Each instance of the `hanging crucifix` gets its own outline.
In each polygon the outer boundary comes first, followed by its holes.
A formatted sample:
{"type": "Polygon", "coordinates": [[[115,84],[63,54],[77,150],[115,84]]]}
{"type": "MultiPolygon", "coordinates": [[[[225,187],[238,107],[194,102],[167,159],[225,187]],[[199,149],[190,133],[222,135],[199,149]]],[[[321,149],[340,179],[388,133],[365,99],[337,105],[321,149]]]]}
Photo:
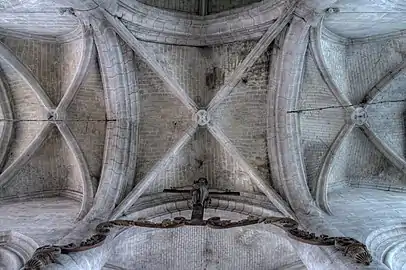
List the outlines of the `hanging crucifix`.
{"type": "Polygon", "coordinates": [[[223,191],[215,189],[209,189],[208,180],[205,178],[200,178],[197,180],[195,180],[192,186],[179,187],[179,188],[172,187],[169,189],[164,189],[164,192],[177,193],[190,193],[192,197],[192,201],[193,209],[192,207],[191,225],[202,225],[206,223],[203,219],[204,213],[204,208],[206,208],[210,205],[211,201],[210,195],[214,194],[233,195],[239,196],[241,194],[238,192],[234,192],[227,190],[223,191]]]}

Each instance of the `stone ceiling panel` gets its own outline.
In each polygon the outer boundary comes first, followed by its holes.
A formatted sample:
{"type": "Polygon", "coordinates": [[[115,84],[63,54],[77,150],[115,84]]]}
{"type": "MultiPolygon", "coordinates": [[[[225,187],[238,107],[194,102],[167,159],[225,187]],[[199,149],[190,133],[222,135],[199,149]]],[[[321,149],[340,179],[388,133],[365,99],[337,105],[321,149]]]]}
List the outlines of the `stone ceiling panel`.
{"type": "Polygon", "coordinates": [[[180,46],[143,42],[144,46],[153,52],[156,56],[159,63],[166,71],[170,75],[177,80],[180,85],[196,103],[200,107],[206,106],[213,96],[213,89],[209,89],[207,79],[208,73],[211,68],[211,56],[207,55],[206,51],[211,49],[195,47],[180,46]]]}
{"type": "Polygon", "coordinates": [[[146,192],[146,194],[158,193],[163,191],[166,188],[187,186],[191,186],[199,177],[204,177],[208,179],[210,188],[243,192],[260,192],[253,184],[248,176],[241,167],[236,159],[227,152],[206,129],[200,128],[194,136],[191,142],[186,145],[179,154],[166,169],[159,175],[155,181],[146,192]]]}
{"type": "Polygon", "coordinates": [[[287,240],[278,235],[253,226],[249,228],[236,228],[225,230],[214,230],[203,227],[184,227],[171,230],[151,231],[141,229],[134,232],[134,236],[126,238],[121,244],[116,247],[108,263],[128,269],[133,269],[135,265],[143,269],[234,269],[276,269],[299,260],[295,251],[287,240]]]}
{"type": "Polygon", "coordinates": [[[70,16],[60,15],[56,9],[42,6],[42,11],[35,12],[35,8],[27,8],[23,7],[19,10],[2,12],[2,16],[0,18],[0,29],[7,29],[7,31],[14,31],[32,34],[50,36],[54,37],[66,35],[74,31],[79,25],[77,18],[70,16]],[[43,12],[45,10],[48,12],[43,12]]]}
{"type": "Polygon", "coordinates": [[[181,138],[192,123],[192,113],[174,96],[167,90],[165,85],[159,77],[140,59],[136,57],[136,67],[137,81],[140,92],[140,113],[139,136],[139,145],[137,157],[137,170],[136,181],[139,181],[152,167],[173,145],[177,141],[181,138]]]}
{"type": "Polygon", "coordinates": [[[349,45],[346,50],[347,51],[346,66],[348,76],[349,90],[350,88],[349,95],[350,101],[354,104],[358,104],[364,101],[364,98],[379,81],[386,75],[406,60],[406,37],[398,38],[374,41],[368,43],[354,44],[349,45]]]}
{"type": "Polygon", "coordinates": [[[315,191],[316,186],[319,173],[327,152],[333,143],[340,130],[345,123],[345,110],[341,108],[338,102],[331,92],[320,73],[316,65],[313,57],[308,49],[305,60],[304,68],[303,83],[298,102],[298,106],[294,113],[298,113],[300,118],[300,131],[302,142],[304,161],[309,188],[311,192],[315,191]]]}
{"type": "Polygon", "coordinates": [[[80,208],[80,203],[76,201],[67,198],[60,197],[56,198],[40,198],[31,200],[27,200],[15,202],[2,202],[0,205],[0,213],[2,213],[2,218],[0,221],[0,227],[4,230],[12,230],[30,237],[37,242],[39,246],[47,244],[54,244],[71,231],[74,226],[76,215],[80,208]]]}
{"type": "Polygon", "coordinates": [[[2,40],[14,53],[17,58],[30,70],[54,104],[58,104],[64,94],[78,67],[81,55],[82,47],[82,40],[79,39],[68,43],[53,43],[30,39],[21,39],[9,37],[2,40]]]}
{"type": "Polygon", "coordinates": [[[406,22],[406,18],[403,13],[406,12],[406,7],[403,0],[340,0],[332,6],[340,8],[340,13],[330,14],[325,20],[326,26],[333,32],[346,37],[355,38],[362,38],[373,35],[383,34],[396,31],[403,30],[406,22]]]}
{"type": "Polygon", "coordinates": [[[6,160],[5,166],[3,167],[3,171],[13,163],[26,149],[31,143],[37,135],[41,130],[44,124],[45,123],[34,121],[21,121],[13,123],[13,136],[10,143],[9,147],[9,151],[6,160]]]}
{"type": "Polygon", "coordinates": [[[363,133],[358,129],[354,129],[350,135],[349,135],[336,155],[337,156],[330,175],[329,184],[333,188],[339,184],[350,185],[356,187],[363,187],[387,190],[400,191],[405,191],[406,184],[404,174],[391,164],[389,160],[384,157],[363,133]]]}
{"type": "Polygon", "coordinates": [[[103,157],[103,152],[105,140],[106,126],[106,109],[104,93],[100,72],[96,55],[93,55],[89,65],[88,72],[75,97],[67,110],[66,121],[82,150],[89,167],[90,174],[98,178],[100,177],[103,157]]]}
{"type": "Polygon", "coordinates": [[[4,60],[0,59],[0,64],[4,75],[3,79],[5,84],[9,89],[9,96],[12,108],[13,114],[14,119],[25,120],[41,120],[46,119],[47,113],[45,109],[41,104],[34,92],[29,85],[20,75],[14,68],[7,64],[4,60]]]}
{"type": "Polygon", "coordinates": [[[386,88],[381,90],[374,101],[374,104],[369,105],[367,109],[369,122],[372,130],[378,134],[376,135],[392,148],[391,149],[404,159],[406,159],[406,100],[405,96],[406,90],[406,69],[399,74],[395,78],[386,88]]]}
{"type": "Polygon", "coordinates": [[[82,186],[80,178],[72,178],[75,183],[72,187],[66,184],[71,173],[75,166],[73,159],[69,157],[68,149],[55,126],[43,144],[32,157],[30,161],[18,171],[6,187],[2,189],[0,197],[4,199],[51,196],[56,196],[63,192],[63,189],[75,192],[71,196],[76,196],[82,193],[82,186]]]}
{"type": "MultiPolygon", "coordinates": [[[[267,103],[269,67],[269,57],[267,51],[256,61],[256,63],[244,73],[241,80],[233,90],[229,96],[225,99],[213,113],[212,117],[214,124],[219,126],[227,137],[231,140],[238,150],[251,166],[260,172],[262,179],[269,179],[270,175],[269,160],[268,160],[266,135],[267,123],[267,103]]],[[[242,55],[238,53],[231,56],[231,61],[235,61],[232,66],[236,66],[245,57],[245,49],[239,50],[242,55]]],[[[247,48],[247,44],[252,45],[251,43],[246,42],[243,48],[247,48]]],[[[227,74],[231,74],[227,69],[227,74]]]]}

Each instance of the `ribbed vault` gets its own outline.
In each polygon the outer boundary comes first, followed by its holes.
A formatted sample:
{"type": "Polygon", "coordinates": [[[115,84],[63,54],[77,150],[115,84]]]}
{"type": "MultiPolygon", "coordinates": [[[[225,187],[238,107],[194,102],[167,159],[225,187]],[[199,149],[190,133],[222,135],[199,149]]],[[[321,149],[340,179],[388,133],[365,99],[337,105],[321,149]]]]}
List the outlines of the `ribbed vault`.
{"type": "MultiPolygon", "coordinates": [[[[401,255],[405,245],[393,242],[403,217],[406,186],[405,92],[406,86],[406,38],[404,34],[404,3],[396,0],[351,1],[215,0],[171,1],[142,0],[94,1],[7,1],[1,3],[0,20],[0,166],[0,214],[9,217],[0,224],[7,230],[15,230],[42,244],[82,240],[98,223],[111,219],[131,219],[144,218],[156,221],[191,214],[190,194],[176,195],[165,193],[164,189],[191,185],[198,177],[206,177],[212,189],[240,192],[240,196],[214,195],[205,216],[220,216],[234,220],[248,216],[284,216],[297,219],[303,227],[318,233],[344,235],[368,242],[375,255],[374,268],[381,262],[397,270],[403,267],[401,255]],[[381,229],[387,236],[382,245],[376,243],[381,229]],[[32,227],[21,216],[34,220],[32,227]]],[[[133,269],[137,264],[148,269],[212,268],[217,269],[304,269],[304,265],[321,269],[350,269],[354,264],[331,249],[311,248],[305,244],[294,244],[278,232],[261,227],[220,231],[197,227],[169,231],[125,230],[99,252],[89,251],[91,262],[77,252],[75,264],[110,269],[133,269]]]]}

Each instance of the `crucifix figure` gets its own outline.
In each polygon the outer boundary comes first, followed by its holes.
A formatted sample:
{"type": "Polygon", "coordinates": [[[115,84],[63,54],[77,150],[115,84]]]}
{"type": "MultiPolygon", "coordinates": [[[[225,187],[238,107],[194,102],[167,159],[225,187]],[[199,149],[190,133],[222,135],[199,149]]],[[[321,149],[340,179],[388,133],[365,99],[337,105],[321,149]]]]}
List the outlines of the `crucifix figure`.
{"type": "Polygon", "coordinates": [[[169,189],[164,189],[164,192],[179,193],[190,193],[192,197],[193,208],[191,220],[194,225],[202,225],[204,222],[203,218],[204,214],[204,208],[206,208],[210,205],[211,201],[211,194],[236,195],[240,195],[240,192],[232,192],[228,190],[223,191],[215,189],[209,189],[208,180],[205,178],[200,178],[195,180],[192,186],[179,187],[179,188],[172,187],[169,189]]]}

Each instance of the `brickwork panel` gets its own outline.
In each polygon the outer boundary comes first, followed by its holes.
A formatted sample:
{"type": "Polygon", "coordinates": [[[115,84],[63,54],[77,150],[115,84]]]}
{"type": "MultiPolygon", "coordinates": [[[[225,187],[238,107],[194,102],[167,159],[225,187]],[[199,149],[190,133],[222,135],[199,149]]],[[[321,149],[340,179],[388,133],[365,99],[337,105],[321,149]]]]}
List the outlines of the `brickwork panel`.
{"type": "Polygon", "coordinates": [[[304,164],[309,188],[311,192],[315,191],[318,177],[319,171],[324,161],[325,156],[345,122],[345,110],[342,108],[330,108],[333,106],[337,107],[339,104],[324,81],[316,65],[312,55],[308,51],[305,58],[303,82],[299,97],[298,106],[295,113],[299,114],[300,122],[300,131],[302,143],[302,152],[304,156],[304,164]],[[312,110],[319,108],[321,110],[312,110]]]}
{"type": "MultiPolygon", "coordinates": [[[[211,51],[207,52],[207,53],[213,61],[213,68],[215,67],[219,69],[220,74],[224,73],[224,81],[226,81],[236,68],[242,62],[256,44],[258,42],[254,40],[249,40],[247,41],[242,41],[224,44],[211,47],[211,51]]],[[[222,85],[222,80],[217,80],[214,85],[216,90],[218,88],[222,85]]]]}
{"type": "Polygon", "coordinates": [[[133,236],[128,238],[116,247],[109,263],[126,268],[130,268],[137,264],[141,269],[223,269],[227,270],[252,269],[280,269],[283,265],[295,262],[299,260],[294,249],[287,240],[276,234],[254,228],[234,228],[226,230],[213,230],[208,228],[195,226],[174,229],[169,231],[163,230],[151,232],[143,231],[133,236]]]}
{"type": "Polygon", "coordinates": [[[341,92],[342,92],[346,95],[348,95],[350,91],[350,87],[348,79],[347,68],[347,60],[346,51],[347,49],[345,45],[334,43],[324,39],[321,40],[322,53],[326,62],[326,67],[331,75],[333,80],[341,92]]]}
{"type": "MultiPolygon", "coordinates": [[[[44,143],[33,156],[29,162],[22,168],[19,171],[13,178],[8,186],[0,191],[0,197],[20,197],[31,193],[48,192],[53,192],[58,193],[61,189],[61,187],[66,186],[66,182],[70,174],[70,169],[74,166],[73,159],[69,160],[66,156],[66,150],[64,151],[64,144],[63,139],[56,127],[55,126],[44,143]]],[[[82,194],[81,182],[81,178],[73,178],[76,184],[72,186],[72,190],[82,194]]]]}
{"type": "Polygon", "coordinates": [[[208,48],[204,48],[181,46],[150,43],[144,42],[143,44],[154,53],[157,57],[158,62],[162,65],[168,74],[173,77],[196,103],[200,107],[206,106],[213,97],[215,92],[214,89],[209,88],[210,83],[206,80],[212,69],[210,54],[206,53],[212,49],[208,48]]]}
{"type": "Polygon", "coordinates": [[[14,53],[17,58],[29,69],[38,81],[53,103],[56,105],[62,97],[64,93],[61,87],[61,80],[60,59],[62,51],[61,45],[56,43],[50,43],[34,40],[26,40],[11,38],[5,38],[4,42],[14,53]]]}
{"type": "Polygon", "coordinates": [[[406,90],[406,71],[403,71],[389,84],[387,88],[380,92],[375,100],[376,104],[370,105],[367,110],[370,125],[373,131],[377,133],[378,137],[384,141],[394,151],[401,157],[406,158],[406,100],[405,96],[406,90]]]}
{"type": "Polygon", "coordinates": [[[40,102],[31,88],[11,66],[0,60],[0,63],[4,76],[5,83],[9,86],[10,91],[9,96],[12,107],[14,119],[23,120],[42,120],[46,119],[47,114],[45,109],[40,102]]]}
{"type": "Polygon", "coordinates": [[[192,185],[194,180],[200,177],[204,177],[208,179],[210,187],[223,190],[227,189],[235,191],[255,193],[259,192],[243,169],[235,158],[229,154],[205,128],[199,128],[191,142],[186,145],[179,154],[156,179],[146,192],[148,194],[162,192],[164,188],[187,186],[192,185]]]}
{"type": "Polygon", "coordinates": [[[393,39],[370,43],[358,44],[350,45],[347,49],[347,61],[348,82],[350,86],[350,100],[354,103],[360,103],[372,87],[383,77],[406,59],[406,38],[401,39],[393,39]]]}
{"type": "Polygon", "coordinates": [[[86,160],[89,166],[89,169],[92,175],[98,177],[100,176],[102,163],[105,137],[106,121],[106,110],[103,87],[99,68],[95,54],[90,63],[88,73],[74,99],[68,109],[67,116],[67,123],[75,137],[84,154],[86,160]]]}
{"type": "Polygon", "coordinates": [[[354,129],[341,148],[336,155],[336,159],[335,166],[333,166],[331,176],[328,183],[333,185],[337,182],[345,181],[350,185],[356,187],[360,186],[388,190],[404,187],[404,175],[385,158],[362,132],[358,129],[354,129]]]}
{"type": "Polygon", "coordinates": [[[143,62],[138,58],[136,58],[136,70],[141,102],[139,130],[139,145],[137,159],[137,165],[138,169],[136,178],[138,182],[159,159],[183,136],[186,130],[190,127],[192,114],[183,105],[180,101],[169,92],[160,78],[143,62]]]}
{"type": "Polygon", "coordinates": [[[406,194],[373,189],[357,188],[345,188],[330,194],[331,208],[334,214],[330,219],[333,226],[337,228],[347,236],[352,237],[364,242],[369,234],[375,230],[388,226],[401,224],[404,220],[404,214],[406,211],[406,204],[405,202],[406,194]]]}
{"type": "Polygon", "coordinates": [[[4,169],[11,165],[13,161],[21,155],[24,151],[29,146],[31,142],[41,130],[44,122],[28,121],[22,121],[13,123],[13,135],[11,140],[10,149],[8,153],[7,160],[4,169]]]}
{"type": "Polygon", "coordinates": [[[227,137],[229,138],[252,167],[258,170],[264,179],[269,179],[269,163],[267,151],[266,133],[267,123],[267,107],[269,55],[265,52],[257,61],[244,75],[242,80],[213,114],[213,122],[219,125],[227,137]]]}
{"type": "Polygon", "coordinates": [[[80,208],[80,202],[61,197],[55,198],[41,198],[29,200],[10,202],[0,202],[0,213],[2,213],[2,217],[0,222],[2,230],[6,231],[10,230],[18,232],[32,238],[40,246],[44,245],[55,244],[73,229],[75,222],[75,218],[80,208]]]}

